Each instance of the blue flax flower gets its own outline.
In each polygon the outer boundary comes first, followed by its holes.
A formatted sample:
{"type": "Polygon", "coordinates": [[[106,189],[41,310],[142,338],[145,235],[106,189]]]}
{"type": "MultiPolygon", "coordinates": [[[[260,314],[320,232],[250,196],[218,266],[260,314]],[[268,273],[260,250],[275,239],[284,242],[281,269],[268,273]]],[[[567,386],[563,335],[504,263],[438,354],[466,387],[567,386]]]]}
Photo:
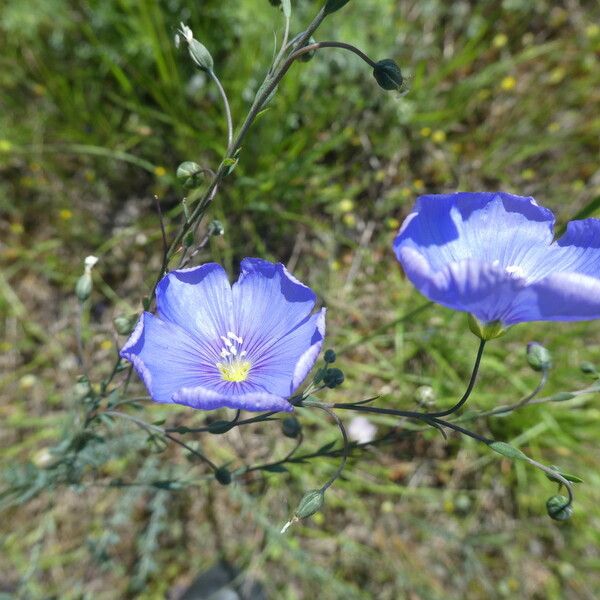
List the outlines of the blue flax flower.
{"type": "Polygon", "coordinates": [[[283,265],[246,257],[241,264],[241,273],[237,282],[231,286],[223,267],[212,262],[195,268],[174,271],[165,276],[157,286],[157,315],[144,312],[131,336],[119,354],[132,362],[154,400],[161,403],[178,403],[201,409],[227,407],[252,411],[292,411],[292,406],[287,400],[301,384],[317,359],[325,335],[325,308],[312,315],[316,299],[314,292],[294,278],[283,265]]]}
{"type": "Polygon", "coordinates": [[[565,235],[553,242],[554,215],[531,198],[499,193],[459,193],[421,196],[417,201],[412,213],[407,217],[394,241],[394,250],[408,278],[427,298],[450,308],[468,312],[484,323],[499,323],[504,326],[530,321],[574,321],[600,318],[600,219],[588,219],[569,222],[565,235]]]}

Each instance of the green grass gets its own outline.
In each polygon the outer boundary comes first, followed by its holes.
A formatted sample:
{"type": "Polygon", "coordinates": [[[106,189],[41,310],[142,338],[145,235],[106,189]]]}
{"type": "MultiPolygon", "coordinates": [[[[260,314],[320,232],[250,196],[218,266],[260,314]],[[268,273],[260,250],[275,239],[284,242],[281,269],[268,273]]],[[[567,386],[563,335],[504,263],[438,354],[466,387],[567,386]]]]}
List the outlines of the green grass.
{"type": "MultiPolygon", "coordinates": [[[[591,4],[569,5],[568,11],[550,2],[373,2],[352,2],[325,22],[317,38],[352,42],[376,59],[394,57],[410,77],[411,93],[401,98],[380,91],[365,64],[339,50],[323,50],[309,63],[295,65],[243,145],[239,165],[223,187],[208,216],[223,221],[226,235],[214,239],[199,259],[221,261],[233,275],[242,256],[256,255],[292,263],[297,277],[313,286],[328,307],[328,345],[342,351],[338,363],[348,376],[343,388],[322,396],[330,401],[350,401],[381,394],[378,404],[411,409],[423,386],[430,386],[441,408],[461,395],[477,348],[464,316],[433,305],[405,321],[400,318],[425,302],[402,276],[389,247],[399,223],[421,191],[497,189],[532,195],[557,213],[561,225],[574,216],[599,216],[598,166],[599,10],[591,4]]],[[[498,457],[467,439],[417,432],[351,460],[344,476],[328,493],[324,511],[280,537],[279,532],[305,490],[320,486],[335,469],[338,459],[321,459],[226,488],[205,481],[205,471],[176,446],[156,453],[127,421],[102,428],[111,448],[91,445],[83,485],[50,489],[4,512],[0,533],[0,587],[28,598],[161,598],[224,555],[260,578],[273,598],[593,598],[600,587],[598,394],[529,407],[508,416],[476,420],[478,432],[515,444],[536,459],[581,476],[573,520],[559,525],[545,516],[545,501],[556,489],[541,473],[498,457]],[[176,492],[144,487],[107,488],[92,484],[117,478],[129,481],[183,478],[191,487],[176,492]]],[[[211,52],[239,124],[273,53],[273,30],[281,35],[281,18],[266,0],[167,2],[119,0],[82,4],[37,0],[34,4],[9,3],[0,10],[0,212],[0,366],[0,458],[7,473],[44,456],[77,422],[76,301],[72,292],[86,254],[99,254],[91,314],[83,332],[94,382],[109,374],[121,338],[114,332],[113,317],[138,311],[160,265],[161,239],[151,195],[158,194],[172,235],[181,221],[180,189],[173,176],[178,163],[191,159],[215,169],[225,144],[225,123],[215,87],[196,75],[184,51],[177,53],[171,40],[180,20],[186,20],[211,52]]],[[[537,375],[526,366],[525,345],[535,339],[552,350],[555,362],[546,394],[582,388],[591,381],[578,367],[583,360],[600,365],[600,327],[593,323],[520,325],[489,345],[470,407],[484,410],[516,400],[537,384],[537,375]]],[[[219,436],[185,436],[219,463],[259,462],[286,454],[291,444],[272,421],[219,436]]],[[[334,425],[306,410],[300,412],[308,450],[337,439],[334,425]]],[[[145,403],[139,416],[172,424],[201,425],[207,415],[145,403]]],[[[297,0],[294,4],[293,31],[307,23],[320,3],[297,0]]],[[[395,421],[380,417],[373,420],[383,431],[395,421]]],[[[136,379],[130,391],[145,393],[136,379]]]]}

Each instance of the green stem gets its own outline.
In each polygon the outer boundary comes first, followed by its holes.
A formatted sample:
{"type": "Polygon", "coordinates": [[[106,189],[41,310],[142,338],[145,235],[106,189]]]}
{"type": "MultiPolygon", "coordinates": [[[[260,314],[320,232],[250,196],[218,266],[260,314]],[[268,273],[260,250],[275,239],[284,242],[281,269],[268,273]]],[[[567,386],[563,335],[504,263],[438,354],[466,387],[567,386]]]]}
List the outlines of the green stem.
{"type": "Polygon", "coordinates": [[[444,417],[454,413],[460,409],[466,402],[470,396],[475,384],[481,361],[486,344],[485,340],[481,339],[479,345],[475,361],[467,388],[465,392],[461,398],[455,405],[448,409],[442,411],[431,413],[425,413],[432,417],[444,417]]]}
{"type": "Polygon", "coordinates": [[[233,140],[233,124],[231,111],[229,102],[225,91],[219,79],[212,69],[207,72],[217,87],[221,96],[223,103],[226,117],[227,125],[227,140],[228,154],[233,140]]]}

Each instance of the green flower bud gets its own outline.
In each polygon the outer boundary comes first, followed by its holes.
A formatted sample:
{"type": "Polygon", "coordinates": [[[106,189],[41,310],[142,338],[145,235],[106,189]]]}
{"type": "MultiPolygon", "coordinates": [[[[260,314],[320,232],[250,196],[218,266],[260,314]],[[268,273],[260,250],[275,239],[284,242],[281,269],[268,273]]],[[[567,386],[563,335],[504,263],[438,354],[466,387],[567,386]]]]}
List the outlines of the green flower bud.
{"type": "Polygon", "coordinates": [[[75,293],[79,301],[83,302],[88,299],[91,294],[93,285],[91,273],[86,271],[78,280],[75,287],[75,293]]]}
{"type": "Polygon", "coordinates": [[[302,430],[301,425],[297,418],[293,417],[285,417],[281,423],[282,432],[286,437],[293,438],[297,438],[300,434],[302,430]]]}
{"type": "Polygon", "coordinates": [[[324,7],[324,12],[326,16],[340,9],[347,4],[350,0],[327,0],[327,1],[324,7]]]}
{"type": "Polygon", "coordinates": [[[499,337],[504,334],[507,330],[500,321],[494,321],[487,323],[480,322],[476,317],[469,313],[468,320],[469,328],[471,332],[481,339],[487,341],[499,337]]]}
{"type": "MultiPolygon", "coordinates": [[[[316,52],[316,50],[312,50],[303,54],[299,57],[299,60],[306,63],[310,61],[315,56],[316,52]]],[[[310,37],[310,39],[306,42],[305,46],[309,46],[315,44],[316,40],[312,37],[310,37]]]]}
{"type": "Polygon", "coordinates": [[[211,221],[208,227],[208,234],[212,236],[220,236],[224,235],[224,226],[221,221],[215,219],[215,220],[211,221]]]}
{"type": "Polygon", "coordinates": [[[214,473],[215,478],[220,484],[225,485],[229,485],[232,480],[231,472],[225,467],[221,467],[216,469],[214,473]]]}
{"type": "Polygon", "coordinates": [[[323,382],[326,387],[333,389],[339,386],[343,383],[345,378],[344,373],[340,369],[336,368],[332,368],[326,370],[323,377],[323,382]]]}
{"type": "Polygon", "coordinates": [[[527,346],[527,360],[532,369],[539,371],[545,371],[551,368],[552,364],[552,360],[550,352],[543,346],[536,342],[530,342],[527,346]]]}
{"type": "Polygon", "coordinates": [[[580,364],[580,368],[583,373],[588,374],[597,374],[597,370],[596,368],[591,362],[585,361],[580,364]]]}
{"type": "MultiPolygon", "coordinates": [[[[178,36],[181,35],[186,43],[188,44],[188,50],[191,57],[201,70],[212,71],[214,64],[211,54],[206,47],[194,38],[192,30],[181,22],[180,28],[178,32],[178,36]]],[[[179,36],[175,39],[179,41],[179,36]]]]}
{"type": "Polygon", "coordinates": [[[334,363],[336,359],[336,354],[334,350],[330,349],[328,349],[324,354],[324,361],[327,363],[334,363]]]}
{"type": "Polygon", "coordinates": [[[116,330],[120,335],[130,335],[134,328],[138,318],[138,314],[127,315],[129,316],[120,315],[115,318],[113,322],[116,330]]]}
{"type": "Polygon", "coordinates": [[[182,179],[186,179],[194,176],[202,172],[202,168],[198,164],[192,161],[185,161],[178,166],[176,173],[177,178],[182,179]]]}
{"type": "Polygon", "coordinates": [[[390,91],[397,91],[401,90],[404,80],[399,66],[391,59],[385,59],[377,62],[373,70],[373,74],[379,86],[385,90],[390,91]]]}
{"type": "Polygon", "coordinates": [[[187,248],[190,248],[194,243],[195,241],[194,232],[191,230],[185,234],[183,241],[183,245],[187,248]]]}
{"type": "Polygon", "coordinates": [[[566,521],[573,515],[573,508],[572,504],[568,504],[568,498],[562,495],[554,495],[547,500],[546,505],[548,515],[554,520],[561,521],[566,521]]]}
{"type": "Polygon", "coordinates": [[[306,493],[301,500],[294,514],[297,519],[304,519],[314,514],[320,510],[324,503],[324,492],[321,488],[317,490],[312,490],[306,493]]]}

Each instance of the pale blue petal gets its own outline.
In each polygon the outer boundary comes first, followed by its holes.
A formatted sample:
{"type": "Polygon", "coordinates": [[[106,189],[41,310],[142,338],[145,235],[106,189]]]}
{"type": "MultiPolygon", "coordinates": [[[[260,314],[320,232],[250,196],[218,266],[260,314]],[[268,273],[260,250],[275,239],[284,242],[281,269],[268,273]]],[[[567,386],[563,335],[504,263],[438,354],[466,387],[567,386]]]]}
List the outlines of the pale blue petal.
{"type": "MultiPolygon", "coordinates": [[[[433,272],[443,269],[449,263],[472,259],[506,268],[520,267],[526,276],[552,241],[554,218],[551,212],[537,205],[533,199],[504,193],[459,193],[454,194],[422,196],[418,199],[414,210],[404,222],[394,242],[394,250],[401,261],[400,250],[408,247],[419,251],[428,263],[433,272]]],[[[407,276],[411,279],[411,275],[407,270],[407,276]]]]}
{"type": "Polygon", "coordinates": [[[273,340],[268,346],[264,346],[259,353],[251,353],[247,356],[252,365],[249,381],[253,384],[285,397],[291,396],[304,380],[316,361],[322,346],[325,334],[325,322],[326,308],[308,317],[294,329],[278,340],[273,340]]]}
{"type": "Polygon", "coordinates": [[[240,278],[233,286],[233,309],[237,332],[233,332],[244,339],[244,348],[250,356],[260,354],[262,348],[268,347],[299,325],[311,312],[315,304],[316,296],[313,291],[292,276],[283,265],[252,258],[247,258],[242,261],[240,278]]]}
{"type": "Polygon", "coordinates": [[[212,373],[214,377],[218,376],[218,370],[215,365],[211,348],[200,343],[177,325],[163,320],[145,311],[141,316],[133,333],[119,354],[132,363],[154,400],[161,403],[172,403],[175,392],[183,387],[198,386],[204,373],[212,373]]]}
{"type": "Polygon", "coordinates": [[[235,395],[218,392],[212,389],[201,387],[183,388],[177,391],[174,397],[176,403],[187,405],[197,409],[211,410],[224,407],[252,411],[280,411],[289,412],[293,410],[293,406],[283,397],[265,391],[256,389],[235,395]]]}
{"type": "Polygon", "coordinates": [[[233,308],[231,287],[224,269],[216,263],[208,263],[198,267],[173,271],[166,275],[159,283],[156,290],[158,315],[163,319],[177,324],[195,338],[200,340],[209,341],[219,347],[220,336],[225,335],[233,328],[233,308]]]}

